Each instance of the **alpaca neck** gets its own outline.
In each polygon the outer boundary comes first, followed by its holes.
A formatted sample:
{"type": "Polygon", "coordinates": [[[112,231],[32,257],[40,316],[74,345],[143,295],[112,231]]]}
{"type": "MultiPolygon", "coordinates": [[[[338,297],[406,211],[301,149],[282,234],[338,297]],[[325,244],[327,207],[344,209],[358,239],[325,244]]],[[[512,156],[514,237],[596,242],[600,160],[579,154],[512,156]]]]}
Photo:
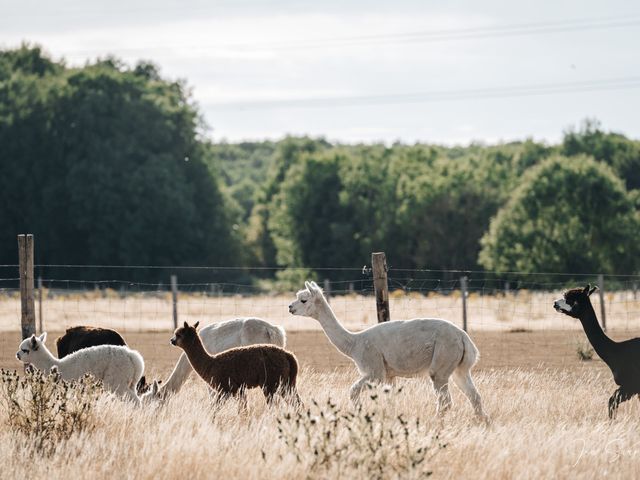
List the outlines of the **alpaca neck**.
{"type": "Polygon", "coordinates": [[[319,311],[315,318],[318,320],[330,341],[339,351],[350,357],[356,340],[355,334],[349,331],[339,322],[330,306],[324,297],[317,300],[321,302],[319,311]]]}
{"type": "Polygon", "coordinates": [[[190,363],[195,371],[201,376],[205,376],[205,374],[211,374],[213,362],[211,362],[212,357],[205,349],[199,336],[196,336],[189,344],[185,345],[184,350],[190,363]]]}
{"type": "Polygon", "coordinates": [[[589,341],[597,354],[606,362],[610,355],[611,350],[615,343],[614,341],[609,338],[601,328],[594,310],[590,302],[589,302],[583,313],[579,318],[589,341]]]}
{"type": "Polygon", "coordinates": [[[54,357],[50,351],[43,345],[39,349],[37,359],[33,364],[35,367],[44,372],[49,372],[53,366],[59,366],[60,360],[54,357]]]}

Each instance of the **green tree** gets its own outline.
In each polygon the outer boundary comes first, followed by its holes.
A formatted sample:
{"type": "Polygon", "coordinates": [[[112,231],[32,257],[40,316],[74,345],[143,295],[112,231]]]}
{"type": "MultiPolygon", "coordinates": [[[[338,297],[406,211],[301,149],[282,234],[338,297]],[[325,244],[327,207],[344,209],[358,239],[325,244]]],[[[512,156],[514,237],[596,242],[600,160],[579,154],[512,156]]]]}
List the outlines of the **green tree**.
{"type": "Polygon", "coordinates": [[[626,190],[623,183],[609,167],[586,156],[570,157],[555,156],[528,171],[521,185],[492,221],[489,230],[482,239],[482,249],[479,256],[479,263],[489,270],[535,273],[548,272],[575,273],[636,273],[639,264],[640,244],[637,240],[640,234],[640,220],[632,199],[626,190]]]}
{"type": "Polygon", "coordinates": [[[600,123],[594,120],[586,120],[578,131],[570,130],[565,133],[561,149],[563,154],[569,156],[584,154],[593,156],[597,160],[601,161],[611,166],[614,170],[625,182],[628,190],[640,189],[640,142],[631,140],[620,134],[611,132],[604,132],[600,127],[600,123]]]}
{"type": "Polygon", "coordinates": [[[277,250],[277,260],[280,265],[291,267],[325,268],[330,267],[351,267],[357,255],[358,244],[354,242],[352,219],[352,209],[342,201],[340,194],[343,188],[340,176],[340,164],[344,159],[336,154],[306,154],[289,171],[278,194],[274,196],[271,207],[269,229],[277,250]]]}
{"type": "Polygon", "coordinates": [[[399,170],[397,222],[396,228],[399,233],[395,254],[396,262],[409,268],[454,269],[474,269],[480,247],[479,240],[488,227],[490,219],[503,201],[505,188],[511,181],[512,156],[500,154],[491,154],[453,159],[432,157],[429,162],[402,162],[403,167],[395,167],[399,170]]]}
{"type": "Polygon", "coordinates": [[[299,162],[300,158],[304,155],[321,151],[330,145],[323,140],[315,140],[308,138],[299,138],[289,137],[279,143],[273,160],[266,175],[266,179],[256,197],[255,204],[249,219],[248,233],[247,241],[258,264],[262,266],[273,266],[278,265],[277,252],[270,230],[271,203],[274,197],[280,192],[281,186],[290,168],[299,162]]]}
{"type": "Polygon", "coordinates": [[[6,235],[0,238],[0,251],[4,262],[15,261],[15,233],[27,231],[37,234],[39,257],[47,263],[162,265],[208,264],[225,265],[237,259],[239,241],[232,228],[224,196],[204,160],[203,145],[198,140],[199,116],[182,83],[162,80],[151,64],[141,64],[131,70],[112,58],[78,69],[50,69],[51,73],[38,77],[18,71],[0,89],[8,93],[0,98],[0,169],[3,185],[2,199],[6,207],[1,218],[6,235]]]}

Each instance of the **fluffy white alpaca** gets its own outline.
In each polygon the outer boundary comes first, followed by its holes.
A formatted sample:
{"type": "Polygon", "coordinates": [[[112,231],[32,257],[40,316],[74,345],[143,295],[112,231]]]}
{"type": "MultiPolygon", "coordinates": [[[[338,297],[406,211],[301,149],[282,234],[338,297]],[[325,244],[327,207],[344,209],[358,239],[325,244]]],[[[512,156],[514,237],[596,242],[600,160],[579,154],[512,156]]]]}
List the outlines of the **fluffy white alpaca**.
{"type": "Polygon", "coordinates": [[[381,323],[360,332],[350,332],[341,325],[317,284],[313,282],[305,282],[306,289],[299,291],[296,300],[288,307],[291,314],[315,318],[320,323],[331,343],[341,352],[353,360],[362,376],[351,388],[350,393],[352,401],[357,401],[360,393],[367,382],[391,382],[394,377],[410,377],[428,374],[431,378],[438,397],[438,412],[442,412],[452,406],[447,382],[452,374],[454,381],[473,405],[476,415],[483,419],[488,419],[482,407],[481,398],[473,382],[470,371],[479,358],[479,352],[468,335],[450,322],[439,319],[418,319],[381,323]]]}
{"type": "Polygon", "coordinates": [[[136,393],[136,386],[144,371],[144,361],[140,353],[125,346],[102,345],[85,348],[77,351],[61,359],[55,358],[47,348],[45,344],[47,333],[43,332],[38,338],[34,335],[22,341],[16,354],[17,359],[26,364],[30,364],[41,371],[48,372],[55,367],[64,380],[73,380],[81,378],[85,373],[90,373],[97,379],[102,381],[107,390],[139,403],[140,400],[136,393]]]}
{"type": "MultiPolygon", "coordinates": [[[[249,318],[238,318],[209,325],[201,329],[199,333],[204,346],[208,353],[212,355],[236,347],[257,344],[272,344],[284,348],[286,344],[286,335],[284,329],[259,318],[247,317],[249,318]]],[[[151,390],[142,396],[143,403],[160,400],[178,391],[193,371],[192,367],[185,353],[182,353],[169,378],[161,387],[154,381],[151,390]]]]}

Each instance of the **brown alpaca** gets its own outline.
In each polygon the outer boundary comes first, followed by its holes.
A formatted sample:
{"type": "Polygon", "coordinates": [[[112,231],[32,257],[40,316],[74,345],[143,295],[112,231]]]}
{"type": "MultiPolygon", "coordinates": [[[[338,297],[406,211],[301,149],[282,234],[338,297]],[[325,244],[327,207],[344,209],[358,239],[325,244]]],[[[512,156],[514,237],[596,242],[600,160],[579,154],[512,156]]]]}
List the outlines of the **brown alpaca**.
{"type": "Polygon", "coordinates": [[[268,403],[272,401],[274,395],[281,394],[298,405],[300,400],[296,390],[296,380],[298,368],[297,360],[293,354],[279,347],[272,345],[255,345],[233,348],[212,356],[206,351],[196,330],[200,322],[190,326],[184,321],[184,326],[177,329],[170,341],[174,345],[183,349],[196,373],[216,391],[225,396],[231,395],[238,396],[243,400],[245,389],[260,387],[268,403]]]}

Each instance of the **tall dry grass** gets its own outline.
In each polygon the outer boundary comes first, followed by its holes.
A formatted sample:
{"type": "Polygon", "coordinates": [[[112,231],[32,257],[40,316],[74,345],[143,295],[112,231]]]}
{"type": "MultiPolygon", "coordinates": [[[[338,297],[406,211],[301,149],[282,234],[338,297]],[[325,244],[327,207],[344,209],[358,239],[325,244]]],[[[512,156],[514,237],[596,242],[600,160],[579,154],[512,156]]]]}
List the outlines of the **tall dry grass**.
{"type": "MultiPolygon", "coordinates": [[[[95,429],[72,436],[48,458],[39,457],[28,447],[25,438],[6,429],[6,412],[0,412],[0,450],[3,460],[0,476],[4,478],[83,478],[90,475],[93,479],[236,478],[374,478],[370,470],[378,458],[384,458],[384,478],[420,478],[432,471],[434,478],[524,478],[635,478],[640,470],[640,444],[638,437],[640,406],[636,399],[623,405],[616,421],[606,420],[606,401],[614,386],[609,376],[587,367],[570,371],[556,370],[525,371],[517,369],[478,372],[476,380],[492,422],[488,427],[477,423],[465,398],[454,388],[454,408],[441,421],[435,418],[435,396],[425,381],[414,379],[399,382],[402,392],[369,391],[368,396],[377,395],[378,399],[365,398],[363,410],[377,412],[372,421],[376,427],[395,428],[398,415],[407,420],[412,448],[422,444],[428,451],[424,461],[402,473],[401,466],[408,456],[401,452],[394,454],[389,445],[404,445],[403,440],[387,438],[378,448],[368,449],[362,429],[343,429],[323,443],[322,438],[311,438],[315,449],[305,449],[306,435],[315,436],[326,431],[326,421],[299,429],[301,449],[288,446],[278,428],[284,421],[288,431],[295,428],[295,415],[284,405],[267,408],[261,395],[254,390],[249,398],[249,412],[239,415],[238,406],[233,400],[220,406],[212,406],[202,381],[193,378],[180,393],[159,409],[138,409],[103,395],[96,408],[95,429]],[[350,455],[337,461],[330,454],[322,466],[314,465],[319,454],[337,446],[351,448],[350,455]],[[358,455],[364,460],[356,462],[349,460],[358,455]]],[[[325,404],[330,398],[339,416],[354,411],[348,400],[347,389],[356,374],[320,374],[304,369],[299,376],[300,394],[316,416],[330,414],[325,404]]]]}

